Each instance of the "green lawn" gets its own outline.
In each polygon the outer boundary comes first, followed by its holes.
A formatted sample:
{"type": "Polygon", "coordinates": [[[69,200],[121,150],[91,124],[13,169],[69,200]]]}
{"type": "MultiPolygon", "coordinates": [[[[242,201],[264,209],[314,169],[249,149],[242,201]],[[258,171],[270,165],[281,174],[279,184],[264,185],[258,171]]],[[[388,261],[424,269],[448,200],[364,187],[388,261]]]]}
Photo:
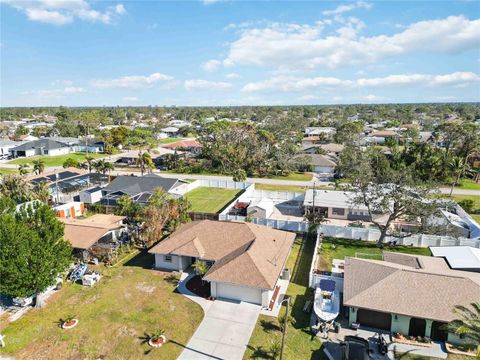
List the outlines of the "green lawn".
{"type": "MultiPolygon", "coordinates": [[[[277,191],[298,192],[306,192],[309,187],[291,185],[287,185],[267,184],[255,183],[255,189],[260,190],[277,191]]],[[[335,190],[335,188],[334,187],[324,186],[316,186],[317,191],[318,190],[335,190]]]]}
{"type": "Polygon", "coordinates": [[[190,203],[192,207],[192,212],[216,213],[220,211],[235,198],[240,195],[243,190],[228,189],[222,188],[203,187],[199,187],[189,192],[184,196],[190,203]]]}
{"type": "Polygon", "coordinates": [[[160,140],[159,141],[158,143],[161,144],[167,144],[175,142],[182,140],[183,140],[183,138],[179,138],[173,137],[172,138],[168,138],[160,140]]]}
{"type": "MultiPolygon", "coordinates": [[[[297,238],[287,261],[287,268],[291,269],[292,273],[291,281],[288,288],[287,293],[291,298],[290,316],[290,320],[287,325],[284,360],[305,359],[327,359],[321,348],[321,343],[317,337],[312,337],[310,330],[310,314],[307,314],[302,311],[304,305],[307,300],[313,300],[313,292],[308,286],[309,270],[315,244],[315,240],[313,236],[308,240],[297,238]]],[[[272,344],[281,342],[281,333],[278,319],[270,316],[260,315],[243,359],[271,359],[271,355],[268,350],[272,344]]],[[[280,314],[280,318],[286,312],[284,307],[280,314]]]]}
{"type": "MultiPolygon", "coordinates": [[[[68,154],[55,156],[36,156],[25,158],[18,158],[7,163],[10,164],[28,164],[32,165],[32,161],[35,160],[40,159],[44,160],[46,167],[53,166],[62,166],[65,160],[69,158],[74,159],[78,161],[84,161],[87,154],[84,152],[76,152],[68,154]]],[[[95,159],[102,158],[109,155],[103,154],[98,154],[90,153],[87,155],[94,157],[95,159]]]]}
{"type": "Polygon", "coordinates": [[[479,209],[480,209],[480,196],[474,195],[461,195],[453,194],[452,197],[455,201],[459,202],[463,200],[470,200],[474,201],[474,208],[479,209]]]}
{"type": "Polygon", "coordinates": [[[381,254],[384,250],[389,251],[429,256],[431,255],[429,248],[405,246],[393,246],[384,245],[383,249],[378,248],[375,242],[331,238],[325,237],[323,240],[320,252],[320,256],[317,263],[317,270],[330,271],[332,267],[332,259],[343,259],[347,256],[355,257],[356,254],[360,257],[377,260],[381,259],[381,254]]]}
{"type": "Polygon", "coordinates": [[[0,167],[0,175],[7,175],[14,174],[18,174],[18,169],[14,168],[4,168],[0,167]]]}
{"type": "Polygon", "coordinates": [[[297,172],[293,172],[286,176],[268,176],[268,178],[273,179],[283,180],[302,181],[311,181],[313,175],[310,173],[297,172]]]}
{"type": "Polygon", "coordinates": [[[459,183],[456,188],[462,189],[473,190],[480,190],[480,183],[478,183],[470,179],[465,179],[460,181],[460,185],[459,183]]]}
{"type": "Polygon", "coordinates": [[[158,329],[163,329],[169,342],[160,348],[151,351],[149,358],[175,359],[179,355],[201,321],[203,316],[203,310],[198,305],[175,291],[175,282],[171,274],[152,270],[153,256],[140,254],[123,265],[101,270],[104,276],[94,288],[85,287],[78,284],[65,284],[61,290],[50,298],[44,308],[31,310],[18,321],[1,326],[1,333],[5,335],[6,348],[0,348],[0,354],[13,356],[18,359],[101,359],[144,359],[149,357],[143,353],[149,350],[148,344],[142,344],[141,337],[158,329]],[[59,320],[71,314],[75,316],[80,322],[74,329],[62,330],[58,324],[59,320]]]}

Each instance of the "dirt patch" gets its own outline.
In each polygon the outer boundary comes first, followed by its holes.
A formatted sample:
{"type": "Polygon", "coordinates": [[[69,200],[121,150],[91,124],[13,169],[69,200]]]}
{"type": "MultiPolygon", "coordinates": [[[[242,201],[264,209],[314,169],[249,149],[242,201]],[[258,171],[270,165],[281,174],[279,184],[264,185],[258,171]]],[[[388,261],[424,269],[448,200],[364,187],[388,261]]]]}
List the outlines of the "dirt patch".
{"type": "Polygon", "coordinates": [[[211,294],[210,289],[210,283],[205,281],[206,282],[202,282],[200,275],[196,275],[189,280],[186,285],[187,289],[199,296],[204,298],[208,298],[211,294]]]}
{"type": "Polygon", "coordinates": [[[152,294],[156,289],[156,287],[154,286],[150,286],[145,283],[140,283],[135,286],[137,290],[141,291],[145,293],[152,294]]]}

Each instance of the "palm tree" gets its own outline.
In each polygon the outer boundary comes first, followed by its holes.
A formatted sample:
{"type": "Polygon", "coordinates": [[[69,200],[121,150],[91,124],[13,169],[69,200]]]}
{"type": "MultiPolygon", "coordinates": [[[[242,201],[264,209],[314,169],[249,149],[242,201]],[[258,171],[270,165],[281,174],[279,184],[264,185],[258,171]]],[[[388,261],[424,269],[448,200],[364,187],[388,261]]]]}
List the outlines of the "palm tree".
{"type": "Polygon", "coordinates": [[[43,172],[45,168],[45,161],[41,159],[37,159],[32,161],[33,165],[33,169],[38,175],[42,173],[44,173],[43,172]]]}
{"type": "Polygon", "coordinates": [[[143,176],[144,172],[148,171],[149,172],[155,168],[154,164],[150,154],[148,152],[140,153],[139,151],[139,155],[137,161],[136,159],[136,164],[140,167],[142,176],[143,176]]]}
{"type": "Polygon", "coordinates": [[[102,174],[103,175],[104,175],[114,169],[114,165],[113,164],[102,159],[100,159],[93,163],[93,166],[97,172],[102,174]]]}
{"type": "Polygon", "coordinates": [[[465,159],[458,157],[454,157],[456,158],[453,158],[449,165],[450,165],[450,168],[455,175],[455,179],[452,185],[449,196],[451,197],[455,186],[457,185],[460,179],[464,174],[468,167],[468,163],[465,159]]]}
{"type": "Polygon", "coordinates": [[[18,167],[19,174],[23,176],[28,174],[29,172],[29,165],[27,164],[20,164],[18,167]]]}
{"type": "Polygon", "coordinates": [[[34,186],[33,191],[34,197],[39,200],[45,203],[48,203],[51,194],[46,182],[45,181],[41,181],[34,186]]]}
{"type": "Polygon", "coordinates": [[[480,356],[480,302],[476,303],[471,303],[472,310],[467,307],[459,305],[455,306],[454,312],[459,315],[459,319],[454,320],[447,325],[446,329],[453,332],[457,335],[462,336],[468,341],[472,344],[477,346],[477,356],[480,356]]]}
{"type": "Polygon", "coordinates": [[[85,156],[86,169],[87,168],[89,172],[90,174],[91,172],[94,159],[94,157],[89,155],[85,156]]]}

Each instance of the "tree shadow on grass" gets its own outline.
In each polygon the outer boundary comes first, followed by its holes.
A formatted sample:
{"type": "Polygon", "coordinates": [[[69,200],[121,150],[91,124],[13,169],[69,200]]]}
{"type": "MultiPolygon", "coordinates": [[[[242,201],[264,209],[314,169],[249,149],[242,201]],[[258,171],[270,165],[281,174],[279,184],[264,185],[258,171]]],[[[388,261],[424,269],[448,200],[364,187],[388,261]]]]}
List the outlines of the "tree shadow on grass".
{"type": "Polygon", "coordinates": [[[166,276],[165,275],[164,279],[166,282],[174,286],[177,286],[180,281],[179,277],[177,275],[173,274],[170,274],[166,276]]]}
{"type": "Polygon", "coordinates": [[[265,331],[267,333],[274,331],[279,331],[281,330],[280,327],[271,321],[263,320],[264,319],[260,320],[260,324],[264,332],[265,331]]]}
{"type": "Polygon", "coordinates": [[[255,347],[250,345],[246,345],[248,346],[246,347],[252,351],[251,358],[256,359],[272,359],[271,355],[270,354],[267,350],[262,347],[264,346],[259,346],[255,347]]]}

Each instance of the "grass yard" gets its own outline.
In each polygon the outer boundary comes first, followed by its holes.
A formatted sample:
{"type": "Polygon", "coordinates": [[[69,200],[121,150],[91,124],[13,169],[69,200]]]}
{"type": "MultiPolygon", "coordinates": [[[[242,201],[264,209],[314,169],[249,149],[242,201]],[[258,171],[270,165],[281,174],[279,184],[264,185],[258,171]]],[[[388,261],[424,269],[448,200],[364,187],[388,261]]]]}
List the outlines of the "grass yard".
{"type": "Polygon", "coordinates": [[[241,194],[242,190],[220,188],[204,187],[198,187],[187,193],[184,197],[190,202],[193,212],[215,213],[219,212],[228,204],[241,194]]]}
{"type": "Polygon", "coordinates": [[[332,271],[332,259],[343,259],[347,256],[355,257],[356,253],[370,254],[365,256],[359,256],[364,258],[377,260],[381,259],[380,255],[384,251],[400,252],[403,253],[430,256],[431,254],[428,248],[405,246],[392,246],[384,245],[383,249],[378,248],[375,242],[330,238],[326,237],[323,240],[317,265],[317,269],[323,271],[332,271]]]}
{"type": "MultiPolygon", "coordinates": [[[[74,159],[78,161],[84,161],[87,154],[84,152],[77,152],[68,154],[55,156],[36,156],[25,158],[18,158],[8,162],[10,164],[16,164],[18,165],[23,164],[27,164],[32,165],[32,161],[35,160],[40,159],[44,160],[46,167],[53,166],[62,166],[66,159],[70,158],[74,159]]],[[[109,155],[103,154],[88,153],[88,155],[96,159],[101,158],[108,156],[109,155]]]]}
{"type": "Polygon", "coordinates": [[[183,138],[179,138],[173,137],[172,138],[168,138],[159,140],[158,143],[161,144],[167,144],[175,142],[182,140],[183,140],[183,138]]]}
{"type": "Polygon", "coordinates": [[[453,194],[452,196],[453,200],[457,201],[458,202],[464,200],[472,200],[474,203],[474,208],[479,209],[480,209],[480,196],[474,195],[459,195],[453,194]]]}
{"type": "MultiPolygon", "coordinates": [[[[277,191],[298,192],[306,192],[309,187],[290,185],[283,185],[269,184],[255,183],[255,189],[260,190],[277,191]]],[[[335,190],[335,188],[334,187],[326,186],[316,186],[317,191],[318,190],[335,190]]]]}
{"type": "Polygon", "coordinates": [[[268,176],[268,178],[273,179],[283,180],[302,181],[311,181],[313,176],[311,173],[295,172],[293,172],[286,176],[268,176]]]}
{"type": "Polygon", "coordinates": [[[470,190],[480,190],[480,183],[475,182],[474,180],[468,179],[464,179],[459,182],[461,183],[457,185],[456,188],[470,190]]]}
{"type": "Polygon", "coordinates": [[[470,214],[470,216],[480,224],[480,214],[470,214]]]}
{"type": "Polygon", "coordinates": [[[7,175],[14,174],[18,174],[18,169],[14,168],[4,168],[0,167],[0,175],[7,175]]]}
{"type": "MultiPolygon", "coordinates": [[[[307,240],[301,238],[297,238],[287,261],[286,267],[292,270],[291,282],[286,293],[291,297],[290,320],[287,325],[284,355],[284,360],[303,359],[322,360],[326,358],[321,347],[322,345],[316,336],[312,338],[310,331],[310,314],[307,314],[302,311],[304,305],[307,300],[313,300],[313,292],[308,286],[309,270],[316,240],[312,237],[307,240]]],[[[280,344],[282,335],[279,324],[278,319],[270,316],[260,315],[243,359],[272,359],[269,349],[274,343],[280,344]]],[[[280,312],[280,319],[285,313],[285,307],[280,312]]]]}
{"type": "Polygon", "coordinates": [[[5,335],[6,347],[0,349],[0,354],[10,355],[18,359],[145,359],[151,358],[176,359],[203,318],[203,312],[201,307],[175,291],[175,282],[171,274],[150,269],[153,262],[153,256],[144,253],[128,257],[126,263],[110,268],[102,268],[103,277],[95,287],[90,288],[75,284],[65,284],[62,289],[51,297],[44,308],[31,310],[16,322],[1,325],[1,333],[5,335]],[[146,356],[145,352],[151,348],[141,340],[145,333],[152,333],[156,329],[162,329],[169,341],[159,349],[154,349],[146,356]],[[80,321],[74,329],[62,330],[58,324],[60,319],[72,314],[80,321]]]}

